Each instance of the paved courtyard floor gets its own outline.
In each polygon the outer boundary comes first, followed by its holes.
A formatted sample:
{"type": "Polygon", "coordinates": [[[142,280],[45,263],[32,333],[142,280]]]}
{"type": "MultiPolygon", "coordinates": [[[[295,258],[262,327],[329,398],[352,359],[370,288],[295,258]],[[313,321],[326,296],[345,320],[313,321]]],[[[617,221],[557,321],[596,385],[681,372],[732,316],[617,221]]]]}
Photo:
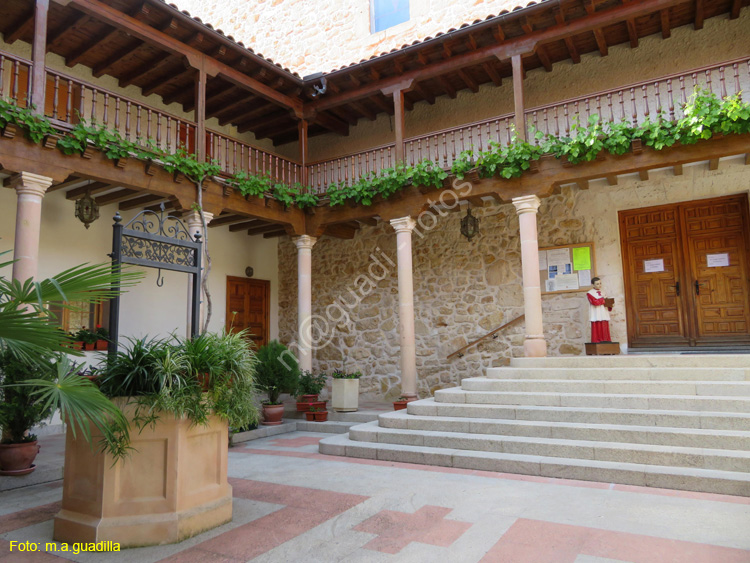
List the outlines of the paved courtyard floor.
{"type": "Polygon", "coordinates": [[[296,432],[242,444],[229,451],[229,474],[234,493],[234,521],[178,544],[125,550],[117,553],[52,554],[43,550],[52,535],[52,519],[60,507],[62,481],[0,493],[0,561],[38,562],[57,561],[150,563],[158,561],[212,563],[257,562],[403,562],[612,563],[621,561],[643,563],[750,563],[750,498],[565,480],[327,456],[317,453],[317,441],[330,434],[296,432]],[[9,552],[10,540],[40,542],[40,551],[34,554],[9,552]]]}

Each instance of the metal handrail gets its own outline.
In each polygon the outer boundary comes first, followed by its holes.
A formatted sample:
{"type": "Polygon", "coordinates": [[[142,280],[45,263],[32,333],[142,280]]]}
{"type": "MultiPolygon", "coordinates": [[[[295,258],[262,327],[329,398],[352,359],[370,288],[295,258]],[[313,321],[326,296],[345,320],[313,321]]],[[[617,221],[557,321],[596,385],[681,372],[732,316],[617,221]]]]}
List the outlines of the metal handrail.
{"type": "Polygon", "coordinates": [[[447,356],[449,360],[456,356],[463,357],[463,352],[469,348],[486,339],[490,337],[496,337],[495,335],[502,330],[511,326],[515,324],[519,321],[525,318],[525,314],[523,314],[518,317],[506,323],[490,332],[475,340],[466,345],[460,349],[447,356]]]}

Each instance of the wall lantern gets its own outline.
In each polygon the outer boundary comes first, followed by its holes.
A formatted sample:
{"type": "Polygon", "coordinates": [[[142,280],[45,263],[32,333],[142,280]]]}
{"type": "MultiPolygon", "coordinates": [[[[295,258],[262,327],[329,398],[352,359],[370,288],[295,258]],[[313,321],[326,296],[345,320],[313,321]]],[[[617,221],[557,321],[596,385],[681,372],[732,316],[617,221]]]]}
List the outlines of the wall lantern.
{"type": "Polygon", "coordinates": [[[461,219],[460,231],[462,235],[466,237],[470,241],[474,236],[478,234],[479,230],[479,219],[471,214],[470,205],[467,209],[467,215],[461,219]]]}
{"type": "Polygon", "coordinates": [[[92,222],[99,218],[99,207],[95,200],[91,197],[90,193],[86,193],[86,195],[76,201],[75,212],[75,217],[79,219],[85,226],[87,230],[92,222]]]}

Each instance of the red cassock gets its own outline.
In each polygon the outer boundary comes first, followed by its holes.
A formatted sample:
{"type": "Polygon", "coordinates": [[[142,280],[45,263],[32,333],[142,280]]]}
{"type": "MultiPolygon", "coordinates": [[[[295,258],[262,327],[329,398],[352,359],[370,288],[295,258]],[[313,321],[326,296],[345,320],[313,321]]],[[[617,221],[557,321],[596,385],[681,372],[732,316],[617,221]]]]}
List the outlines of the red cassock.
{"type": "Polygon", "coordinates": [[[611,342],[609,326],[609,318],[608,309],[604,306],[605,300],[600,291],[592,290],[586,294],[590,304],[591,338],[591,343],[604,342],[611,342]]]}

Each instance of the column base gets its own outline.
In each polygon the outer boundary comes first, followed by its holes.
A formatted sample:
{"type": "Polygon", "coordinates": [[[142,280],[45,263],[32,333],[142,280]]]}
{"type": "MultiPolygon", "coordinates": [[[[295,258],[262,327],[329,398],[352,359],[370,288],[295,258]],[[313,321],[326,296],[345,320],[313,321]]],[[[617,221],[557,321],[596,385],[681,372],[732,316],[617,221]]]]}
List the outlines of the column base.
{"type": "Polygon", "coordinates": [[[545,338],[533,338],[527,337],[525,340],[523,345],[525,357],[547,357],[547,344],[545,338]]]}

